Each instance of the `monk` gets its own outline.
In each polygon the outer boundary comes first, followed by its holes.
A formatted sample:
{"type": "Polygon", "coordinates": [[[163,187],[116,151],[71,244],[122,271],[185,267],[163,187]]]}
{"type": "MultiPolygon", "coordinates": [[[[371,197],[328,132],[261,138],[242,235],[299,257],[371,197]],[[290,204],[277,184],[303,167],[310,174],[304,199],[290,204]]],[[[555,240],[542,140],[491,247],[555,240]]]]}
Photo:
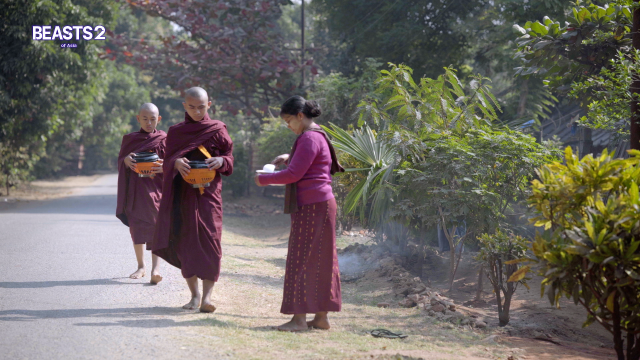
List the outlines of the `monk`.
{"type": "Polygon", "coordinates": [[[147,244],[147,248],[174,266],[180,268],[191,293],[191,300],[182,308],[191,310],[199,308],[201,312],[210,313],[216,309],[211,300],[211,294],[215,283],[219,279],[221,256],[221,237],[223,216],[221,191],[222,187],[221,175],[230,176],[233,171],[233,144],[223,122],[210,119],[208,113],[211,103],[205,90],[199,87],[186,90],[183,105],[186,112],[184,121],[171,127],[168,132],[164,168],[163,197],[160,206],[156,230],[153,241],[147,244]],[[218,171],[209,187],[199,189],[193,188],[182,177],[190,172],[189,161],[205,160],[209,169],[218,171]],[[199,289],[198,278],[203,280],[202,294],[199,289]],[[201,144],[205,151],[200,149],[201,144]]]}
{"type": "MultiPolygon", "coordinates": [[[[162,191],[163,170],[161,165],[152,167],[153,177],[139,177],[136,171],[135,153],[144,152],[154,152],[162,159],[164,157],[166,133],[156,128],[161,119],[158,109],[153,103],[145,103],[141,107],[137,116],[137,121],[140,125],[140,130],[126,135],[123,138],[118,160],[118,183],[116,216],[129,228],[138,265],[138,269],[129,276],[133,279],[143,278],[146,274],[144,258],[144,245],[152,240],[154,233],[162,191]]],[[[151,284],[157,284],[163,279],[158,270],[158,259],[157,255],[152,255],[151,284]]]]}

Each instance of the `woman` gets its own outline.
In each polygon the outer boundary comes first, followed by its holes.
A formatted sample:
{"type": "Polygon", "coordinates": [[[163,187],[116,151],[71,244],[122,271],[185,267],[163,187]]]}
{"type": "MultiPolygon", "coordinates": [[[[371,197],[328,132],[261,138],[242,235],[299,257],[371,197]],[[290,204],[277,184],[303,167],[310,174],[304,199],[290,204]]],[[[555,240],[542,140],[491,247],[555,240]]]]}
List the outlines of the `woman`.
{"type": "Polygon", "coordinates": [[[289,129],[298,135],[290,154],[279,155],[272,163],[277,166],[287,163],[288,169],[272,174],[257,175],[254,180],[259,187],[276,184],[286,184],[285,213],[291,213],[291,228],[286,267],[283,301],[281,311],[285,314],[293,314],[291,321],[278,327],[280,331],[302,331],[310,328],[329,329],[328,311],[338,312],[341,308],[341,295],[335,236],[336,204],[331,186],[331,174],[344,171],[336,159],[335,152],[326,135],[312,119],[321,115],[320,106],[314,101],[308,101],[299,96],[292,96],[282,106],[280,116],[286,122],[289,129]],[[314,319],[309,322],[305,321],[307,312],[315,314],[314,319]]]}

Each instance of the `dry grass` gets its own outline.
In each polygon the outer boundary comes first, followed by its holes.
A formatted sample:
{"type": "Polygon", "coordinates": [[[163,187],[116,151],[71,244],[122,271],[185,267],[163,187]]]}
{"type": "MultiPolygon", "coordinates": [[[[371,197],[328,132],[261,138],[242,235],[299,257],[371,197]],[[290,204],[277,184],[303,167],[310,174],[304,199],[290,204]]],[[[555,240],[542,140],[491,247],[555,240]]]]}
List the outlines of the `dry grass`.
{"type": "MultiPolygon", "coordinates": [[[[219,354],[227,354],[230,358],[253,359],[378,359],[395,358],[396,353],[412,358],[438,359],[481,358],[500,358],[503,351],[497,344],[488,345],[480,341],[488,335],[482,332],[459,328],[450,329],[451,325],[440,323],[428,317],[417,308],[409,309],[397,308],[383,309],[376,306],[379,301],[397,302],[390,293],[390,284],[384,280],[343,284],[343,312],[330,315],[334,326],[330,331],[316,330],[293,334],[276,331],[273,327],[287,321],[288,317],[279,313],[282,290],[286,250],[286,240],[288,219],[283,215],[259,217],[226,217],[223,238],[223,270],[220,281],[216,286],[214,298],[219,311],[212,315],[199,315],[200,326],[192,327],[198,334],[185,342],[205,346],[209,346],[219,354]],[[376,328],[384,328],[409,335],[406,340],[376,339],[367,332],[376,328]]],[[[350,241],[344,238],[343,243],[350,241]]]]}

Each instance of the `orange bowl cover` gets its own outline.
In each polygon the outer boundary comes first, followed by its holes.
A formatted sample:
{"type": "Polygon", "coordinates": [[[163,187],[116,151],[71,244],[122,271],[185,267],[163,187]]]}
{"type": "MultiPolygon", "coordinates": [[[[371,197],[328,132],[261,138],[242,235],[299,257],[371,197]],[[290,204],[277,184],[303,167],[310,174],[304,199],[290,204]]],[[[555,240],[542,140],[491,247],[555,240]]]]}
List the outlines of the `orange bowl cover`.
{"type": "Polygon", "coordinates": [[[154,175],[152,172],[152,168],[160,164],[160,162],[139,162],[141,163],[136,163],[136,172],[141,175],[154,175]]]}
{"type": "Polygon", "coordinates": [[[192,168],[187,176],[183,177],[186,182],[193,185],[204,185],[209,183],[214,180],[216,174],[216,170],[202,169],[194,169],[192,168]]]}

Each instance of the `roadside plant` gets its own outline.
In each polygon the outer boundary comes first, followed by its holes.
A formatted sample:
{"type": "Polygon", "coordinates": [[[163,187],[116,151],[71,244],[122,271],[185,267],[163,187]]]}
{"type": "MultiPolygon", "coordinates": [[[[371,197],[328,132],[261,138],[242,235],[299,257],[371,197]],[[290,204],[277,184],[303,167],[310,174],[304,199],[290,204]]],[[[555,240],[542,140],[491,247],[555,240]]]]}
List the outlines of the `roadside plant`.
{"type": "Polygon", "coordinates": [[[560,299],[563,295],[586,308],[588,315],[584,327],[596,321],[612,334],[618,359],[640,360],[640,192],[637,185],[640,175],[640,151],[631,150],[629,159],[618,159],[605,151],[599,158],[588,155],[580,159],[567,147],[565,153],[565,164],[557,162],[542,166],[538,171],[539,180],[533,180],[530,204],[538,213],[531,221],[545,230],[537,234],[532,250],[541,267],[540,273],[544,278],[541,291],[546,291],[550,302],[558,307],[560,299]]]}
{"type": "Polygon", "coordinates": [[[508,324],[510,319],[510,309],[511,301],[519,285],[529,288],[526,282],[528,279],[523,276],[529,266],[518,269],[517,260],[524,257],[528,247],[528,243],[523,237],[498,230],[493,234],[482,234],[478,239],[480,246],[480,251],[476,259],[482,262],[483,269],[492,285],[498,306],[499,322],[500,327],[508,324]],[[507,281],[515,275],[520,280],[514,281],[507,281]]]}
{"type": "Polygon", "coordinates": [[[389,69],[381,72],[376,92],[383,100],[372,98],[361,101],[359,121],[362,128],[350,134],[335,126],[328,130],[337,149],[349,153],[367,166],[349,171],[362,171],[366,178],[358,183],[348,195],[346,211],[360,210],[360,215],[379,227],[385,237],[399,246],[407,242],[397,237],[398,232],[385,224],[398,224],[418,229],[442,227],[451,249],[460,249],[458,253],[451,251],[449,273],[449,286],[451,290],[461,254],[461,244],[481,233],[493,233],[512,211],[512,205],[528,198],[529,184],[537,168],[555,158],[555,151],[545,143],[539,145],[532,136],[510,129],[497,121],[498,106],[490,90],[489,79],[479,76],[473,77],[468,86],[461,83],[453,69],[445,69],[445,74],[433,79],[413,80],[411,68],[391,64],[389,69]],[[457,235],[448,229],[466,226],[466,233],[457,235]],[[376,133],[369,128],[370,124],[380,130],[376,133]]]}

